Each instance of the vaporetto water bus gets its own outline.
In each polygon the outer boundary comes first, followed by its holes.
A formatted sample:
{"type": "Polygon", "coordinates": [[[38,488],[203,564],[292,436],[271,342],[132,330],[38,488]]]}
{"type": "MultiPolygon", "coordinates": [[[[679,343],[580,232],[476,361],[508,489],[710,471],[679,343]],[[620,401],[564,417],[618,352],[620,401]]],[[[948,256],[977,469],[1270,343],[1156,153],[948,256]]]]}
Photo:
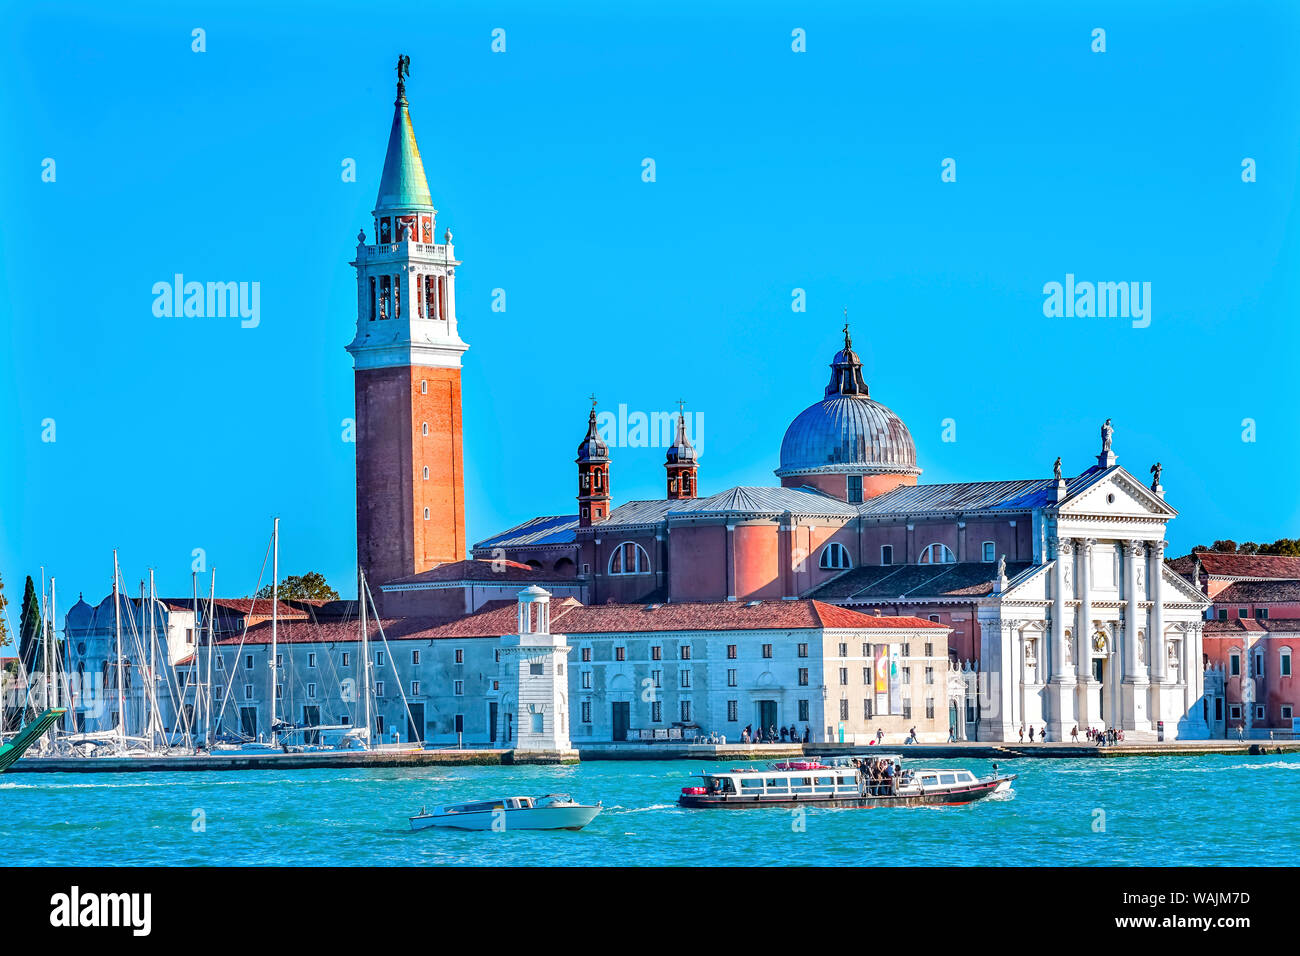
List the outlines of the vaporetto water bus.
{"type": "Polygon", "coordinates": [[[854,808],[889,806],[962,805],[1010,790],[1016,774],[999,774],[995,763],[991,775],[980,777],[965,769],[903,769],[901,757],[890,753],[828,758],[824,762],[812,758],[774,763],[765,768],[739,768],[701,773],[702,785],[683,787],[678,801],[682,807],[740,809],[763,807],[791,808],[800,806],[854,808]]]}

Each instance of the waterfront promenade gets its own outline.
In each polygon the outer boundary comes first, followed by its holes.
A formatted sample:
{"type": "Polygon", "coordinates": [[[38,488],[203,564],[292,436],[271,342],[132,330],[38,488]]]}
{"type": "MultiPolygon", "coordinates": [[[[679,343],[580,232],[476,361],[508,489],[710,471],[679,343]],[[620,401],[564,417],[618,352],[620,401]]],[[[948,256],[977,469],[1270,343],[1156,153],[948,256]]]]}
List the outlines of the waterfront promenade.
{"type": "MultiPolygon", "coordinates": [[[[766,745],[742,744],[613,743],[577,745],[580,761],[703,760],[725,762],[750,762],[802,756],[822,756],[879,751],[901,754],[912,759],[957,758],[1002,760],[1028,758],[1082,758],[1103,759],[1124,757],[1289,754],[1300,753],[1300,740],[1213,740],[1180,742],[1119,744],[1100,747],[1087,743],[1014,743],[968,742],[905,745],[886,743],[877,747],[846,743],[774,744],[766,745]]],[[[218,754],[189,756],[71,758],[26,756],[14,764],[6,773],[99,773],[350,768],[541,764],[562,762],[545,754],[530,755],[503,749],[446,749],[297,753],[218,754]]]]}

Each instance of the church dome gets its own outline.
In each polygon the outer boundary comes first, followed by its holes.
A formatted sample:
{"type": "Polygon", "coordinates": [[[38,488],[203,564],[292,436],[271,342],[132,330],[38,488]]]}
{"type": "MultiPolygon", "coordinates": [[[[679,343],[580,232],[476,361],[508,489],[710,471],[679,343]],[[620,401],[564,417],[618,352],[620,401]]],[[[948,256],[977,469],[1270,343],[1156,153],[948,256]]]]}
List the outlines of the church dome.
{"type": "Polygon", "coordinates": [[[802,411],[787,429],[781,447],[779,477],[819,473],[847,473],[917,475],[915,445],[908,428],[893,411],[870,397],[861,372],[861,360],[852,349],[846,326],[844,349],[836,353],[831,365],[832,375],[823,399],[802,411]]]}

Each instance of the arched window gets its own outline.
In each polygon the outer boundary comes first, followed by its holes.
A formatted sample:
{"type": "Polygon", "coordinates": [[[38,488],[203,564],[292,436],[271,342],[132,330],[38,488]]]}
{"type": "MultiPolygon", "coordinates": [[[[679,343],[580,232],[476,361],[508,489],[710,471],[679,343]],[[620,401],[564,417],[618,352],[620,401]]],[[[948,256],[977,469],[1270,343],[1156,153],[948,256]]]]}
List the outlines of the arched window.
{"type": "Polygon", "coordinates": [[[955,557],[951,549],[941,543],[934,543],[924,548],[921,552],[918,560],[918,564],[942,564],[955,563],[955,557]]]}
{"type": "Polygon", "coordinates": [[[1292,676],[1292,651],[1290,647],[1283,646],[1279,651],[1279,674],[1283,677],[1288,677],[1292,676]]]}
{"type": "Polygon", "coordinates": [[[841,542],[831,542],[822,549],[819,562],[819,568],[829,570],[850,569],[852,564],[848,550],[841,542]]]}
{"type": "Polygon", "coordinates": [[[430,520],[430,509],[427,507],[423,509],[423,516],[424,520],[430,520]]]}
{"type": "Polygon", "coordinates": [[[428,436],[429,432],[429,427],[427,421],[422,424],[422,436],[428,436]]]}
{"type": "Polygon", "coordinates": [[[612,575],[649,573],[651,569],[648,554],[642,547],[634,542],[626,542],[617,546],[609,560],[608,573],[612,575]]]}
{"type": "Polygon", "coordinates": [[[422,473],[423,480],[429,480],[430,476],[429,466],[424,466],[422,473]]]}

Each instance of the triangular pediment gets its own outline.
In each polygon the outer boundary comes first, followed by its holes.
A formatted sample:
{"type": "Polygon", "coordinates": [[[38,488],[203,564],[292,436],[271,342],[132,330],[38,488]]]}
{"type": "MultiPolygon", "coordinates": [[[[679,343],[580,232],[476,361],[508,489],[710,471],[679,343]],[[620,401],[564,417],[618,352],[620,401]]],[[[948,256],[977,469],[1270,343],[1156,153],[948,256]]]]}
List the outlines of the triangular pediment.
{"type": "Polygon", "coordinates": [[[1085,515],[1125,517],[1156,517],[1165,518],[1175,516],[1177,512],[1137,479],[1122,468],[1115,467],[1098,471],[1094,480],[1062,501],[1059,506],[1059,513],[1067,515],[1085,515]]]}

